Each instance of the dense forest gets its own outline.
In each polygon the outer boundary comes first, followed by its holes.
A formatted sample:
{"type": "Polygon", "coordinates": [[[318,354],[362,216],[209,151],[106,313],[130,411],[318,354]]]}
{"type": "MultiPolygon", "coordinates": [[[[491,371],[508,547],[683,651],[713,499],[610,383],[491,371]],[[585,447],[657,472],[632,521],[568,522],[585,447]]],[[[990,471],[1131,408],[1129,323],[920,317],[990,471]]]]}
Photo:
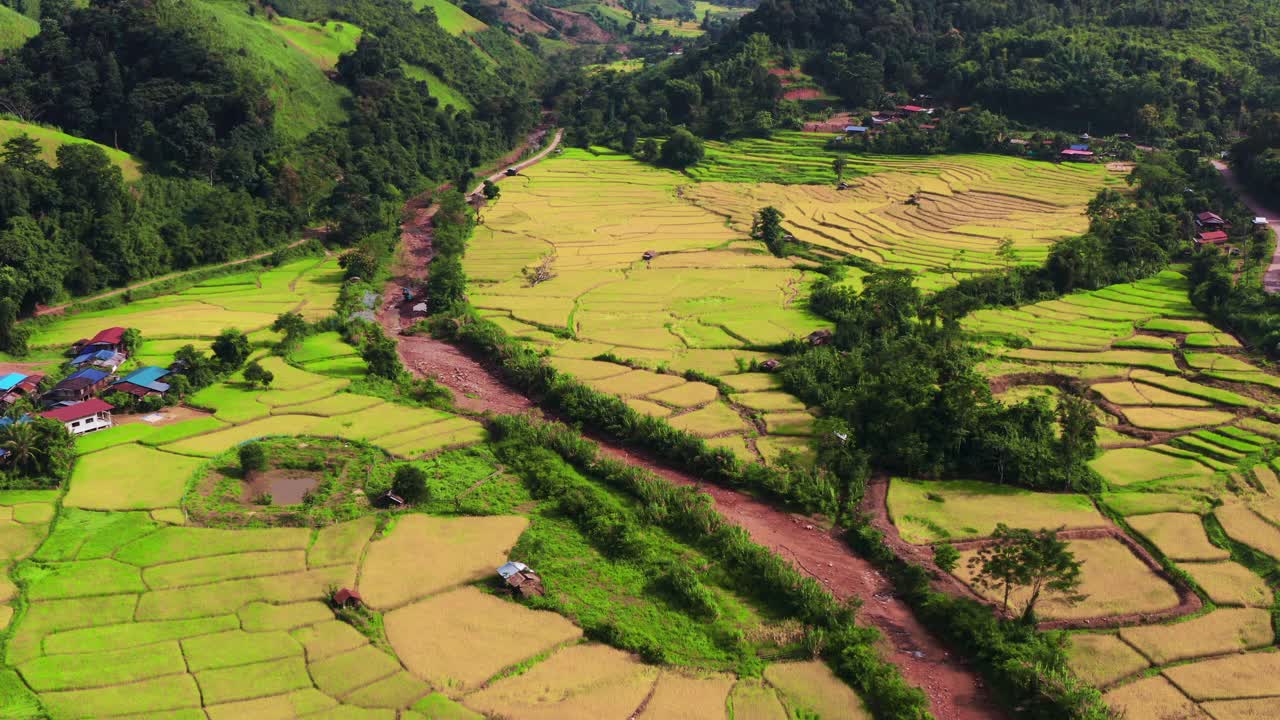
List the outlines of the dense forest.
{"type": "Polygon", "coordinates": [[[1103,3],[1086,1],[958,2],[911,0],[889,4],[822,0],[767,0],[738,23],[722,41],[633,76],[583,77],[564,94],[564,107],[575,116],[582,135],[613,141],[629,129],[640,134],[665,134],[668,127],[683,123],[699,134],[717,137],[757,134],[794,122],[799,105],[782,100],[781,85],[766,76],[770,68],[796,68],[808,73],[850,106],[871,108],[921,95],[927,105],[977,105],[1018,121],[1096,135],[1126,133],[1149,142],[1172,140],[1204,149],[1250,124],[1254,108],[1274,107],[1280,96],[1280,58],[1274,41],[1280,26],[1280,7],[1256,0],[1103,3]]]}
{"type": "MultiPolygon", "coordinates": [[[[65,131],[131,153],[145,165],[142,179],[128,183],[100,145],[62,146],[53,165],[41,159],[38,146],[20,136],[7,142],[0,164],[0,260],[7,268],[1,294],[23,312],[68,294],[81,295],[177,269],[236,258],[253,251],[279,246],[307,225],[330,224],[329,241],[347,246],[395,224],[402,199],[507,151],[538,119],[537,86],[542,71],[536,58],[504,36],[486,61],[467,42],[442,31],[429,9],[419,13],[398,0],[361,0],[305,10],[358,25],[364,33],[355,51],[342,56],[328,82],[345,94],[342,122],[300,136],[283,120],[271,77],[248,61],[254,56],[212,20],[181,14],[182,3],[102,0],[85,7],[54,1],[40,3],[41,31],[0,63],[0,105],[13,119],[55,124],[65,131]],[[424,82],[411,78],[405,67],[424,68],[462,91],[475,111],[442,106],[424,82]]],[[[251,4],[234,9],[250,17],[268,10],[251,4]]]]}

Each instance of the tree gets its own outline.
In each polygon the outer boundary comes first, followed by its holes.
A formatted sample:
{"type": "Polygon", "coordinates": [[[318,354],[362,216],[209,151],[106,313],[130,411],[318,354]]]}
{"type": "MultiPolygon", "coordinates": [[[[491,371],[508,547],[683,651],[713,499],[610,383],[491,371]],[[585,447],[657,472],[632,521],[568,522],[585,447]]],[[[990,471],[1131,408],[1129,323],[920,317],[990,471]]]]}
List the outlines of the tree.
{"type": "Polygon", "coordinates": [[[204,353],[195,348],[194,345],[189,344],[181,347],[175,353],[175,362],[182,367],[182,375],[186,377],[189,390],[197,390],[212,384],[216,379],[216,368],[213,361],[204,353]]]}
{"type": "Polygon", "coordinates": [[[38,463],[38,459],[42,451],[40,444],[40,435],[35,426],[29,422],[14,422],[4,427],[2,445],[7,452],[10,460],[14,467],[25,473],[29,473],[38,463]]]}
{"type": "Polygon", "coordinates": [[[267,465],[267,459],[265,450],[261,443],[256,441],[245,443],[238,448],[238,459],[244,478],[248,478],[252,473],[265,469],[267,465]]]}
{"type": "Polygon", "coordinates": [[[1036,531],[1020,528],[1011,528],[999,522],[992,536],[993,542],[982,547],[969,562],[970,569],[975,571],[974,584],[980,588],[1001,593],[1003,610],[1010,611],[1010,597],[1015,590],[1026,589],[1027,595],[1019,617],[1021,621],[1032,626],[1035,622],[1035,608],[1043,593],[1048,592],[1058,595],[1069,604],[1076,604],[1087,597],[1077,592],[1081,583],[1081,565],[1069,549],[1066,541],[1058,538],[1056,531],[1048,529],[1036,531]]]}
{"type": "Polygon", "coordinates": [[[837,182],[843,182],[843,176],[848,164],[847,156],[843,154],[839,154],[833,159],[832,164],[833,170],[837,177],[837,182]]]}
{"type": "Polygon", "coordinates": [[[1018,258],[1016,253],[1014,240],[1010,236],[1005,236],[997,244],[996,256],[1004,262],[1006,269],[1016,263],[1018,258]]]}
{"type": "Polygon", "coordinates": [[[786,256],[786,233],[782,226],[783,213],[772,206],[766,206],[757,213],[753,222],[751,233],[751,238],[764,243],[771,253],[778,257],[786,256]]]}
{"type": "Polygon", "coordinates": [[[256,360],[249,363],[246,367],[243,374],[245,381],[252,386],[260,386],[264,388],[270,385],[274,379],[274,375],[270,371],[266,369],[256,360]]]}
{"type": "Polygon", "coordinates": [[[701,140],[695,136],[688,130],[682,127],[677,129],[662,146],[660,153],[660,164],[675,169],[684,169],[696,164],[702,160],[705,151],[701,140]]]}
{"type": "Polygon", "coordinates": [[[131,327],[126,329],[122,336],[121,346],[124,352],[130,355],[137,351],[142,346],[143,338],[141,331],[136,328],[131,327]]]}
{"type": "Polygon", "coordinates": [[[377,376],[393,380],[398,379],[404,371],[398,355],[396,342],[378,332],[367,339],[361,354],[369,368],[369,372],[377,376]]]}
{"type": "Polygon", "coordinates": [[[371,280],[377,272],[379,265],[378,257],[368,247],[361,245],[344,252],[339,258],[339,266],[344,269],[344,277],[349,280],[356,279],[367,281],[371,280]]]}
{"type": "Polygon", "coordinates": [[[292,345],[308,333],[309,327],[305,319],[298,312],[287,312],[278,316],[271,326],[272,331],[280,333],[284,336],[282,342],[287,346],[292,345]]]}
{"type": "Polygon", "coordinates": [[[658,144],[654,138],[646,138],[635,147],[634,156],[639,160],[646,162],[652,162],[657,159],[659,152],[658,144]]]}
{"type": "Polygon", "coordinates": [[[414,504],[430,500],[430,491],[427,481],[427,475],[422,469],[414,465],[402,465],[396,470],[392,484],[392,492],[407,503],[414,504]]]}
{"type": "Polygon", "coordinates": [[[496,199],[500,194],[500,189],[497,184],[490,180],[486,179],[483,184],[483,194],[486,199],[491,200],[496,199]]]}
{"type": "Polygon", "coordinates": [[[949,543],[942,543],[935,546],[934,553],[934,563],[942,570],[949,573],[953,571],[958,564],[961,556],[955,546],[949,543]]]}
{"type": "Polygon", "coordinates": [[[227,328],[213,342],[211,348],[215,356],[224,367],[231,369],[236,369],[242,366],[249,355],[251,351],[249,340],[241,330],[234,328],[227,328]]]}

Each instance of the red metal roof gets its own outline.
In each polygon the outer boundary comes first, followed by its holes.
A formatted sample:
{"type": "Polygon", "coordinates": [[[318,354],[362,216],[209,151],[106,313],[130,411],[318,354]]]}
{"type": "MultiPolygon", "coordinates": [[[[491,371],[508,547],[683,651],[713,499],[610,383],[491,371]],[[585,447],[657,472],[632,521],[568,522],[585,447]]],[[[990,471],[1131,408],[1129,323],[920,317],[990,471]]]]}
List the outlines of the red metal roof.
{"type": "Polygon", "coordinates": [[[122,327],[112,327],[103,330],[98,333],[85,344],[89,345],[101,343],[115,345],[121,344],[126,329],[122,327]]]}
{"type": "Polygon", "coordinates": [[[1212,231],[1199,234],[1198,242],[1205,244],[1217,244],[1228,240],[1228,236],[1226,232],[1222,231],[1212,231]]]}
{"type": "Polygon", "coordinates": [[[915,105],[903,105],[897,109],[908,112],[922,112],[926,110],[924,107],[915,105]]]}
{"type": "Polygon", "coordinates": [[[1091,151],[1085,150],[1065,149],[1060,152],[1061,155],[1068,156],[1076,156],[1089,157],[1095,154],[1091,151]]]}
{"type": "Polygon", "coordinates": [[[69,406],[59,408],[41,413],[42,417],[53,419],[65,423],[91,416],[101,412],[113,410],[113,406],[97,398],[93,398],[86,401],[69,406]]]}
{"type": "Polygon", "coordinates": [[[1197,215],[1197,219],[1203,223],[1224,223],[1225,221],[1218,214],[1211,212],[1202,212],[1197,215]]]}

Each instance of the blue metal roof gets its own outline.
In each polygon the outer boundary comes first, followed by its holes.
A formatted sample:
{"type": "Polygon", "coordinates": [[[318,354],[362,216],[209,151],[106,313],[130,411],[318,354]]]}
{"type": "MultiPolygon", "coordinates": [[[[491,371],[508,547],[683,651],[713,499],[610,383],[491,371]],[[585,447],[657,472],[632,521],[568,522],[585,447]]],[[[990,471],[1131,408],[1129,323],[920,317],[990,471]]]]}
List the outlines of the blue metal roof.
{"type": "Polygon", "coordinates": [[[159,379],[168,375],[170,371],[165,368],[154,366],[147,366],[134,371],[116,383],[130,383],[159,392],[165,392],[170,388],[167,383],[159,382],[159,379]]]}
{"type": "Polygon", "coordinates": [[[1089,145],[1085,144],[1072,144],[1069,149],[1080,151],[1089,151],[1089,145]]]}
{"type": "Polygon", "coordinates": [[[0,378],[0,391],[9,391],[25,379],[27,375],[20,373],[9,373],[0,378]]]}
{"type": "Polygon", "coordinates": [[[109,376],[110,372],[100,368],[83,368],[68,376],[63,382],[81,378],[89,379],[93,384],[109,376]]]}
{"type": "Polygon", "coordinates": [[[94,352],[84,353],[74,358],[70,363],[72,365],[77,365],[96,360],[110,360],[119,354],[111,350],[100,350],[94,352]]]}
{"type": "Polygon", "coordinates": [[[864,126],[855,126],[851,125],[845,127],[845,132],[853,132],[858,133],[867,132],[868,128],[864,126]]]}

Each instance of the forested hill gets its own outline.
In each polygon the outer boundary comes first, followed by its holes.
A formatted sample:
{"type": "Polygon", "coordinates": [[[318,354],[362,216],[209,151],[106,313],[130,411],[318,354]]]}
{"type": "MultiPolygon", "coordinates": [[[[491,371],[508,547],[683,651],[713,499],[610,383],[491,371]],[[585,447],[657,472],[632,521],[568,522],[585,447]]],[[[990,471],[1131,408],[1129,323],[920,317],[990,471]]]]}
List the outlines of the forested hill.
{"type": "Polygon", "coordinates": [[[1280,5],[1266,0],[1011,0],[897,0],[893,2],[855,2],[851,0],[766,0],[717,43],[679,58],[662,71],[630,80],[641,87],[637,97],[618,92],[633,108],[615,108],[614,117],[635,116],[652,123],[659,105],[668,117],[685,117],[700,135],[748,134],[759,130],[761,109],[771,112],[773,125],[785,124],[797,111],[781,100],[781,87],[756,72],[733,67],[749,52],[749,60],[802,69],[852,107],[877,106],[886,91],[902,98],[929,95],[929,104],[974,105],[1032,124],[1094,134],[1125,133],[1151,140],[1201,134],[1223,138],[1247,126],[1251,110],[1280,104],[1280,5]],[[767,37],[769,48],[763,50],[753,37],[767,37]]]}
{"type": "MultiPolygon", "coordinates": [[[[12,314],[65,296],[89,293],[173,270],[230,259],[281,244],[307,225],[331,225],[330,243],[385,242],[405,196],[455,178],[481,162],[509,151],[538,120],[542,61],[502,33],[479,40],[455,36],[441,28],[432,9],[418,10],[403,0],[317,0],[286,7],[233,0],[95,0],[87,5],[61,0],[14,2],[40,30],[0,47],[0,109],[7,122],[0,157],[0,266],[0,325],[12,314]],[[37,141],[64,133],[101,144],[80,144],[55,156],[20,137],[24,123],[37,141]],[[123,157],[142,163],[142,178],[128,180],[110,160],[123,157]]],[[[9,342],[0,326],[0,346],[9,342]]]]}

